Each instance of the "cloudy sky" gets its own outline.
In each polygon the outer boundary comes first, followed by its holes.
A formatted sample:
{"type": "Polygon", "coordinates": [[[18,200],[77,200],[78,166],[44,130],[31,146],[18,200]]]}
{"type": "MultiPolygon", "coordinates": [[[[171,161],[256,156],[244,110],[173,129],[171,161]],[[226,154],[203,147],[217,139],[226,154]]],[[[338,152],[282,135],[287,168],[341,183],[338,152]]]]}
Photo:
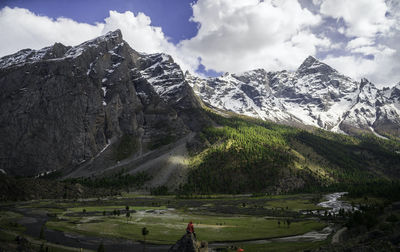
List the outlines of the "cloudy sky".
{"type": "Polygon", "coordinates": [[[343,73],[358,80],[365,76],[379,86],[392,86],[400,81],[400,10],[400,0],[394,0],[199,0],[195,1],[191,0],[90,0],[86,1],[64,0],[1,0],[0,5],[0,56],[4,56],[25,48],[39,49],[57,42],[67,45],[75,45],[118,28],[122,31],[124,38],[135,50],[148,53],[165,52],[172,55],[182,68],[201,75],[214,76],[222,72],[240,72],[257,68],[264,68],[269,71],[282,70],[295,70],[308,55],[313,55],[343,73]]]}

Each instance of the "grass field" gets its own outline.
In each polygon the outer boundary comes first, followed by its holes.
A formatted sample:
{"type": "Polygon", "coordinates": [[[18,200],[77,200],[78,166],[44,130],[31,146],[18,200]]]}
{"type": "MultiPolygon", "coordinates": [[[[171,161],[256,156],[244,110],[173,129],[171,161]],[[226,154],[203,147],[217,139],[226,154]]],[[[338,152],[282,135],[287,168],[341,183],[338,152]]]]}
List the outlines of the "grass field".
{"type": "Polygon", "coordinates": [[[184,234],[186,226],[189,221],[193,221],[199,239],[209,241],[207,242],[221,241],[251,240],[302,234],[312,230],[319,230],[327,225],[324,223],[311,220],[293,221],[289,228],[282,223],[279,227],[277,219],[268,219],[259,217],[243,216],[228,217],[224,216],[200,215],[193,215],[174,210],[155,211],[150,210],[144,211],[144,210],[132,213],[129,219],[123,213],[119,216],[96,216],[70,217],[62,216],[61,220],[56,220],[47,222],[47,227],[55,230],[74,232],[93,235],[119,237],[136,240],[143,240],[141,233],[142,227],[147,227],[150,232],[146,238],[148,242],[155,243],[172,244],[184,234]]]}
{"type": "Polygon", "coordinates": [[[323,208],[312,203],[308,200],[300,199],[291,199],[293,200],[287,199],[281,199],[279,200],[272,200],[267,202],[265,206],[265,207],[272,208],[281,208],[290,210],[294,211],[309,210],[318,210],[323,209],[323,208]]]}
{"type": "MultiPolygon", "coordinates": [[[[326,222],[310,218],[298,213],[302,210],[320,209],[315,202],[319,195],[307,194],[271,196],[241,195],[206,195],[183,199],[172,196],[163,196],[159,197],[129,194],[124,197],[113,197],[100,199],[78,200],[49,200],[15,203],[14,207],[20,212],[36,214],[41,213],[47,215],[46,228],[73,234],[78,234],[102,238],[119,238],[137,241],[143,241],[142,228],[146,227],[149,231],[145,242],[155,244],[173,244],[184,235],[188,221],[193,221],[198,239],[209,243],[218,242],[225,243],[243,241],[243,248],[247,248],[247,251],[272,251],[293,251],[319,246],[319,243],[307,242],[271,242],[267,244],[250,244],[245,241],[299,235],[316,230],[320,230],[327,226],[326,222]],[[130,216],[126,217],[126,206],[129,206],[130,216]],[[286,220],[290,220],[290,226],[287,225],[286,220]]],[[[24,227],[15,224],[22,215],[11,211],[0,211],[0,227],[20,234],[24,234],[24,227]]],[[[64,251],[74,251],[74,248],[60,247],[64,251]]],[[[6,236],[11,239],[11,235],[6,236]]],[[[52,247],[56,246],[48,243],[52,247]]]]}
{"type": "Polygon", "coordinates": [[[8,230],[19,231],[21,232],[25,230],[25,228],[21,225],[17,223],[17,220],[22,217],[22,215],[14,212],[8,211],[0,211],[0,228],[2,228],[8,230]]]}
{"type": "MultiPolygon", "coordinates": [[[[83,212],[83,210],[86,210],[88,212],[100,212],[107,211],[120,210],[124,210],[125,212],[126,206],[118,205],[120,206],[92,206],[84,207],[68,208],[68,211],[73,212],[83,212]]],[[[129,210],[133,210],[137,211],[142,210],[158,210],[167,209],[166,206],[151,207],[141,206],[131,206],[130,205],[129,210]]]]}

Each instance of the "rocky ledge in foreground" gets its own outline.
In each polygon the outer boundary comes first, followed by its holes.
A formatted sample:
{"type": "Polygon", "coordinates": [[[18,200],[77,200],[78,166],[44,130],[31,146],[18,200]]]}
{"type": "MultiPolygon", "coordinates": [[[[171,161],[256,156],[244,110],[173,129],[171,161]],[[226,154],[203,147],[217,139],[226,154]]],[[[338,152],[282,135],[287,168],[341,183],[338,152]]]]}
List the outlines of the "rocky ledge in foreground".
{"type": "Polygon", "coordinates": [[[208,246],[207,242],[203,241],[197,241],[197,240],[192,233],[183,235],[181,239],[177,241],[177,243],[172,246],[169,250],[169,252],[207,252],[208,250],[208,246]]]}

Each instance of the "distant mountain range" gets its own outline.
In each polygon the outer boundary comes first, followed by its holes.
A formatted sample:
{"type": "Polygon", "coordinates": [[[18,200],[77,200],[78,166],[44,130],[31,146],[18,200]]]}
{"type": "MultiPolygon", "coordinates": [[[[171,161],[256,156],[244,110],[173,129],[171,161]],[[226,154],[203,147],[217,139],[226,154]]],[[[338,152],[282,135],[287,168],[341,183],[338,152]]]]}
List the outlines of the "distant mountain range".
{"type": "MultiPolygon", "coordinates": [[[[239,74],[225,74],[221,77],[204,79],[183,72],[170,56],[163,54],[146,54],[135,51],[122,39],[121,31],[117,30],[74,47],[58,44],[38,50],[26,49],[0,59],[0,139],[0,169],[11,175],[35,175],[43,172],[63,169],[74,176],[89,176],[100,174],[103,170],[118,168],[128,165],[142,165],[161,155],[153,151],[187,137],[192,140],[192,135],[215,123],[202,108],[203,103],[212,108],[275,122],[302,127],[312,126],[340,133],[355,134],[362,132],[372,132],[381,137],[400,137],[400,83],[392,88],[379,89],[366,79],[357,82],[341,74],[332,68],[312,57],[308,57],[296,72],[269,72],[259,69],[239,74]],[[129,162],[119,162],[129,158],[129,162]]],[[[174,168],[164,177],[175,173],[178,178],[181,171],[174,168]]]]}
{"type": "Polygon", "coordinates": [[[238,74],[225,73],[222,77],[204,79],[196,77],[187,73],[186,78],[198,96],[208,105],[218,109],[280,123],[298,126],[308,125],[339,133],[355,134],[363,132],[371,132],[379,136],[400,136],[400,83],[391,88],[378,89],[375,85],[365,78],[358,82],[341,74],[334,69],[311,56],[309,56],[295,72],[282,71],[278,72],[268,72],[263,69],[258,69],[238,74]]]}

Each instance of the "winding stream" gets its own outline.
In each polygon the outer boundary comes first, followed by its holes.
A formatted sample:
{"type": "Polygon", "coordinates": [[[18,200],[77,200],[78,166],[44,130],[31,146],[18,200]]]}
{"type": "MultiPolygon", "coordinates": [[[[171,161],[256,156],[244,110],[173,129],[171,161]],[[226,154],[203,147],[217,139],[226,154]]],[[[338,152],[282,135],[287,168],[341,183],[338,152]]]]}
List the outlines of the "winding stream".
{"type": "Polygon", "coordinates": [[[325,196],[326,201],[324,201],[318,204],[320,206],[330,209],[328,212],[338,214],[340,209],[344,209],[347,213],[347,211],[351,211],[358,210],[355,206],[354,208],[347,202],[346,202],[339,200],[343,195],[347,194],[347,192],[339,192],[335,193],[329,194],[325,196]]]}

